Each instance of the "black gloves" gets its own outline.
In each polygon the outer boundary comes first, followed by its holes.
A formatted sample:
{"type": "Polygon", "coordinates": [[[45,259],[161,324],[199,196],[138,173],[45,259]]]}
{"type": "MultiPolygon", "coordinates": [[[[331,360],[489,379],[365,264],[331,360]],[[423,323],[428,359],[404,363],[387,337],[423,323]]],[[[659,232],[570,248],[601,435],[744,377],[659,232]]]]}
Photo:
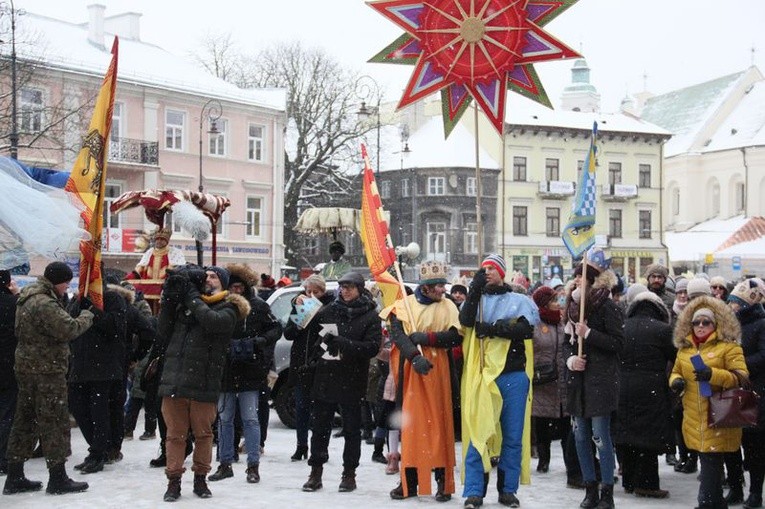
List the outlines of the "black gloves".
{"type": "Polygon", "coordinates": [[[487,282],[485,269],[481,268],[475,274],[469,286],[469,292],[471,295],[474,291],[479,294],[485,286],[487,282]]]}
{"type": "Polygon", "coordinates": [[[423,332],[415,332],[411,334],[410,333],[409,337],[413,344],[417,345],[421,345],[428,346],[429,342],[428,334],[423,332]]]}
{"type": "Polygon", "coordinates": [[[474,327],[475,331],[477,337],[482,338],[494,336],[496,335],[495,326],[487,322],[476,322],[474,327]]]}
{"type": "Polygon", "coordinates": [[[418,354],[414,356],[411,360],[412,365],[414,369],[418,374],[423,375],[427,375],[433,366],[423,355],[418,354]]]}
{"type": "Polygon", "coordinates": [[[706,382],[710,381],[712,374],[712,369],[707,366],[700,369],[694,370],[695,377],[695,381],[706,382]]]}
{"type": "Polygon", "coordinates": [[[178,274],[174,274],[167,277],[163,286],[162,295],[167,302],[180,303],[187,293],[190,286],[190,283],[188,278],[178,274]]]}
{"type": "Polygon", "coordinates": [[[347,346],[351,345],[351,340],[343,336],[336,336],[331,334],[327,334],[324,338],[325,342],[328,347],[328,351],[333,355],[337,355],[338,352],[343,352],[347,346]]]}
{"type": "Polygon", "coordinates": [[[527,339],[532,338],[534,330],[525,317],[520,317],[516,319],[507,319],[497,320],[493,327],[493,333],[495,336],[517,341],[521,341],[527,339]]]}
{"type": "Polygon", "coordinates": [[[684,392],[686,384],[684,378],[677,378],[671,383],[670,388],[675,395],[680,396],[684,392]]]}
{"type": "Polygon", "coordinates": [[[82,296],[80,299],[80,309],[83,310],[90,310],[93,306],[93,304],[91,300],[86,296],[82,296]]]}
{"type": "Polygon", "coordinates": [[[194,286],[192,284],[188,284],[186,293],[184,297],[183,296],[183,301],[186,307],[190,308],[194,299],[200,297],[200,293],[198,289],[194,286]]]}

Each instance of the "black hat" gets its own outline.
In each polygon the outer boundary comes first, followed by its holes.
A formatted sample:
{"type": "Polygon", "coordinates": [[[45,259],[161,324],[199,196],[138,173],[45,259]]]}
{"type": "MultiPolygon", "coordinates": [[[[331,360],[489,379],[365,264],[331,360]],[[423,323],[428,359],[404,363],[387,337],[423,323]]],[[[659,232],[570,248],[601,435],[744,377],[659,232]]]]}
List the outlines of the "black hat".
{"type": "Polygon", "coordinates": [[[222,267],[218,266],[207,266],[204,270],[214,272],[218,277],[224,290],[228,289],[229,285],[230,274],[228,270],[222,267]]]}
{"type": "Polygon", "coordinates": [[[11,280],[11,276],[10,271],[6,270],[0,270],[0,286],[5,287],[6,287],[10,284],[11,280]]]}
{"type": "Polygon", "coordinates": [[[353,284],[358,287],[360,291],[364,289],[365,282],[363,276],[356,272],[352,272],[352,271],[345,274],[338,280],[338,284],[341,285],[344,283],[349,283],[353,284]]]}
{"type": "Polygon", "coordinates": [[[54,285],[57,285],[62,283],[71,281],[73,278],[73,273],[70,267],[63,262],[57,261],[51,263],[45,268],[44,277],[54,285]]]}
{"type": "Polygon", "coordinates": [[[333,241],[329,246],[329,252],[331,253],[334,251],[338,251],[342,254],[346,253],[345,252],[345,248],[344,246],[341,242],[337,241],[333,241]]]}
{"type": "Polygon", "coordinates": [[[467,295],[468,291],[467,287],[461,284],[453,284],[451,287],[450,293],[459,292],[464,294],[467,295]]]}

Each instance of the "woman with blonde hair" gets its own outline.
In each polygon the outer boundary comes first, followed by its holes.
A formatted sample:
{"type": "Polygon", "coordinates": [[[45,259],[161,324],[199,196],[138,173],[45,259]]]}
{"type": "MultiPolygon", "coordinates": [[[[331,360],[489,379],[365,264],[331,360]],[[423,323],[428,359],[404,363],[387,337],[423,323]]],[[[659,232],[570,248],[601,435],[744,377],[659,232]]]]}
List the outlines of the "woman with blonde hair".
{"type": "Polygon", "coordinates": [[[701,395],[700,386],[703,382],[710,383],[713,393],[738,386],[739,379],[735,372],[747,378],[748,373],[742,349],[740,345],[741,329],[734,313],[720,300],[710,296],[701,296],[690,301],[677,319],[673,340],[679,351],[669,381],[670,387],[677,395],[682,395],[683,415],[683,437],[689,449],[698,451],[701,469],[698,496],[699,509],[727,507],[723,495],[722,484],[724,453],[736,451],[741,447],[742,428],[710,428],[708,424],[708,398],[701,395]],[[705,366],[695,368],[692,359],[699,354],[705,366]]]}

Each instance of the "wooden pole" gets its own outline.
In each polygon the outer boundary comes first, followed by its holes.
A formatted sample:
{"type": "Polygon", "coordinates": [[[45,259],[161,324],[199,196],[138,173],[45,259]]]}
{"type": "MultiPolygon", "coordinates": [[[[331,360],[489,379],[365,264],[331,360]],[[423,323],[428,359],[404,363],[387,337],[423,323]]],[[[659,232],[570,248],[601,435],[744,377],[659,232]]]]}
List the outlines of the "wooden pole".
{"type": "MultiPolygon", "coordinates": [[[[585,319],[585,306],[587,291],[587,252],[585,252],[582,263],[583,264],[582,271],[582,283],[580,287],[580,294],[579,323],[583,323],[585,319]]],[[[582,358],[583,352],[583,347],[584,337],[578,337],[578,356],[582,358]]]]}
{"type": "Polygon", "coordinates": [[[482,183],[480,167],[479,142],[479,121],[478,108],[477,104],[474,104],[475,141],[476,180],[476,235],[478,259],[479,266],[483,258],[483,243],[482,222],[481,211],[482,189],[482,183]]]}

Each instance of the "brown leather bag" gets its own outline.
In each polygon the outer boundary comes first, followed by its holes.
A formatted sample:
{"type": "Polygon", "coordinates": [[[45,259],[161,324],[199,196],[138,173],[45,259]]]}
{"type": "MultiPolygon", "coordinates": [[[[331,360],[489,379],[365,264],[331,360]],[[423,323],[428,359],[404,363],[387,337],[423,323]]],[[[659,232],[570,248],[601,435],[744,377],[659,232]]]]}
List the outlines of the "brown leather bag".
{"type": "Polygon", "coordinates": [[[731,371],[739,379],[739,387],[734,388],[715,393],[709,397],[708,412],[708,427],[713,428],[735,428],[756,426],[758,421],[760,396],[751,389],[751,383],[746,375],[736,371],[731,371]]]}

